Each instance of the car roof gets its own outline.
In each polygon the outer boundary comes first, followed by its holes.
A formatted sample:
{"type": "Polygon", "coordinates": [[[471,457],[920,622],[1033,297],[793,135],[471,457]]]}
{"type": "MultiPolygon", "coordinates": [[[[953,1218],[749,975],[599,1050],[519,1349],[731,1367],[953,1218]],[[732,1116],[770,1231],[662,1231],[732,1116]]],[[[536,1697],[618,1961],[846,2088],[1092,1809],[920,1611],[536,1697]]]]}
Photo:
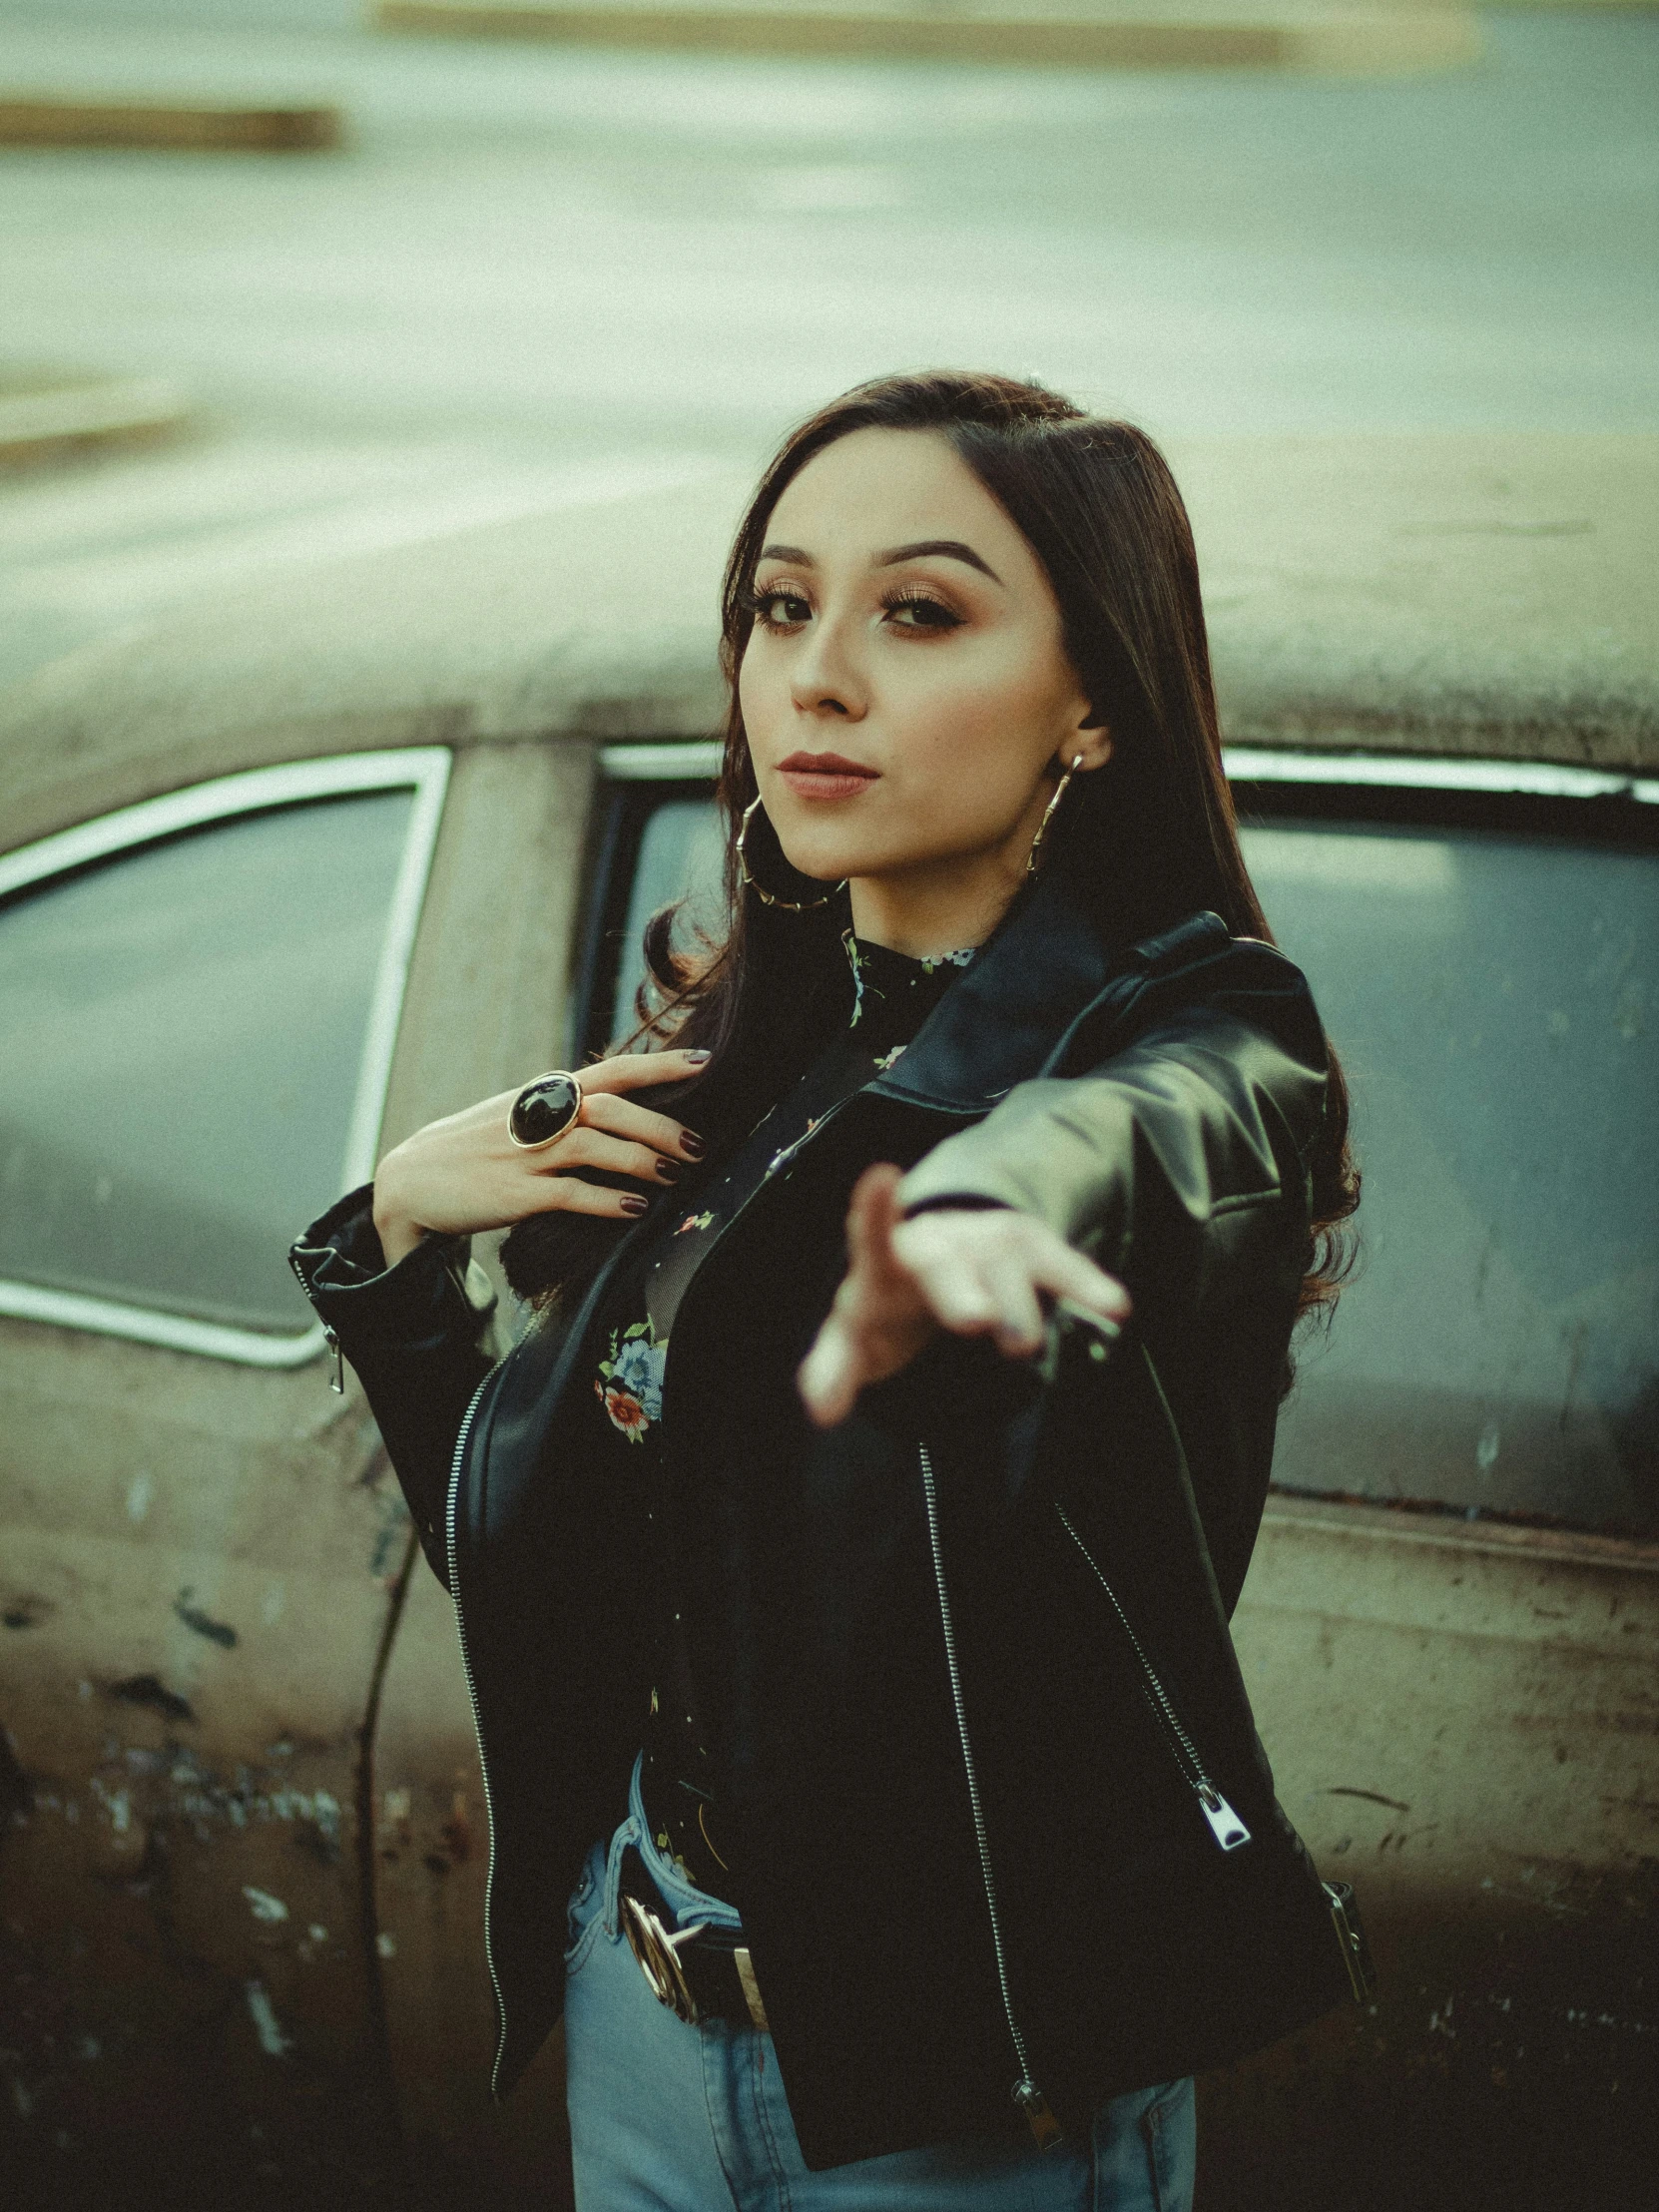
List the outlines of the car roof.
{"type": "MultiPolygon", "coordinates": [[[[397,746],[709,737],[722,721],[717,609],[721,564],[753,479],[705,471],[671,486],[271,574],[71,653],[0,694],[0,843],[8,847],[144,798],[271,762],[397,746]]],[[[1659,436],[1439,432],[1171,438],[1165,446],[1194,516],[1225,735],[1235,744],[1536,759],[1652,774],[1659,769],[1659,436]]]]}

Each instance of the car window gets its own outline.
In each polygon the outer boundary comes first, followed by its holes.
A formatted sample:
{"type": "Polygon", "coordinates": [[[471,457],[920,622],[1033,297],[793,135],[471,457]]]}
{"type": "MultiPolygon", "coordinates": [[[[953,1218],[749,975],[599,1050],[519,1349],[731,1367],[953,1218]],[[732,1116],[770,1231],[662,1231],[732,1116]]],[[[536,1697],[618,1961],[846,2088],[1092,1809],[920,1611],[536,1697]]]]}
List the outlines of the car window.
{"type": "Polygon", "coordinates": [[[1650,1169],[1659,1044],[1653,1013],[1659,949],[1659,860],[1644,852],[1485,832],[1293,824],[1246,831],[1246,856],[1281,945],[1305,968],[1352,1085],[1355,1141],[1366,1179],[1360,1220],[1365,1258],[1327,1346],[1310,1348],[1282,1429],[1275,1475],[1284,1483],[1500,1510],[1545,1511],[1588,1526],[1659,1527],[1659,1182],[1650,1169]]]}
{"type": "Polygon", "coordinates": [[[720,887],[724,843],[718,813],[711,799],[668,799],[651,808],[642,826],[629,889],[609,1034],[616,1039],[627,1036],[636,1026],[635,993],[646,972],[640,943],[649,917],[667,903],[684,898],[687,903],[676,919],[676,945],[692,945],[699,925],[717,926],[721,915],[720,887]]]}
{"type": "MultiPolygon", "coordinates": [[[[293,1343],[309,1334],[309,1314],[284,1260],[293,1235],[339,1192],[375,1133],[390,1037],[376,1034],[376,1002],[386,1000],[388,933],[408,855],[418,795],[408,786],[339,795],[192,827],[19,889],[0,907],[0,1258],[6,1310],[74,1321],[84,1300],[89,1326],[117,1327],[148,1313],[241,1333],[251,1355],[264,1335],[293,1343]]],[[[231,1344],[132,1325],[125,1333],[236,1353],[231,1344]]]]}
{"type": "MultiPolygon", "coordinates": [[[[1297,1386],[1282,1415],[1274,1477],[1285,1488],[1502,1513],[1547,1514],[1581,1526],[1659,1532],[1659,1183],[1649,1159],[1659,1076],[1659,860],[1652,853],[1560,837],[1327,820],[1260,823],[1243,830],[1246,856],[1276,936],[1307,973],[1348,1075],[1366,1192],[1359,1217],[1364,1259],[1328,1341],[1304,1334],[1297,1386]]],[[[711,799],[659,794],[637,832],[616,1007],[630,1007],[644,918],[668,898],[692,889],[712,908],[721,850],[711,799]]]]}

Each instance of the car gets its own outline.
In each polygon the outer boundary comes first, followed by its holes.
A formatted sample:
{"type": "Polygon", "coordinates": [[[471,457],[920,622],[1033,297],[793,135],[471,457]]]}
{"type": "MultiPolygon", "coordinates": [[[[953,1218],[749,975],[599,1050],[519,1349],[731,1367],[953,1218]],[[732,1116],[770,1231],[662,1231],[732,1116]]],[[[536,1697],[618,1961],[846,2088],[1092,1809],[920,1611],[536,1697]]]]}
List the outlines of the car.
{"type": "MultiPolygon", "coordinates": [[[[388,1145],[434,1117],[594,1052],[629,1025],[644,918],[670,898],[717,899],[718,569],[748,486],[704,469],[662,488],[271,577],[57,661],[0,696],[0,2162],[14,2203],[544,2205],[569,2201],[558,2038],[504,2109],[488,2103],[491,2003],[479,1939],[489,1827],[449,1600],[424,1567],[374,1424],[285,1269],[288,1241],[388,1145]]],[[[1659,513],[1655,440],[1518,436],[1206,439],[1171,445],[1195,517],[1244,846],[1276,937],[1306,969],[1354,1090],[1364,1256],[1328,1336],[1304,1343],[1235,1639],[1283,1800],[1326,1877],[1355,1883],[1382,1977],[1375,1996],[1200,2084],[1205,2212],[1648,2205],[1659,2023],[1659,1181],[1651,1171],[1659,1064],[1659,653],[1647,600],[1659,513]]],[[[522,1323],[497,1274],[502,1342],[522,1323]]]]}

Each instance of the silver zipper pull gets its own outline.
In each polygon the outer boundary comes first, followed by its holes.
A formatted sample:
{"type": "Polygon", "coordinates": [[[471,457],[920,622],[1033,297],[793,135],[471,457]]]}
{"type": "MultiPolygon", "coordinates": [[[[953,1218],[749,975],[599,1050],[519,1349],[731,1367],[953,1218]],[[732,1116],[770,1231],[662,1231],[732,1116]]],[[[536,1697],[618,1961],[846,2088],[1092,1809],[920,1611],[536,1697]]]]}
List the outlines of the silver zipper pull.
{"type": "Polygon", "coordinates": [[[1011,2095],[1024,2113],[1039,2151],[1049,2151],[1063,2142],[1063,2133],[1058,2122],[1050,2110],[1042,2093],[1028,2077],[1023,2077],[1013,2085],[1011,2095]]]}
{"type": "Polygon", "coordinates": [[[1215,1837],[1224,1852],[1242,1847],[1251,1841],[1251,1834],[1232,1807],[1210,1782],[1204,1781],[1197,1786],[1201,1807],[1215,1837]]]}
{"type": "Polygon", "coordinates": [[[325,1341],[333,1357],[333,1373],[330,1379],[330,1387],[337,1394],[344,1395],[342,1351],[338,1337],[328,1324],[322,1324],[325,1341]]]}
{"type": "Polygon", "coordinates": [[[1351,1885],[1325,1882],[1322,1887],[1326,1895],[1356,2002],[1366,2002],[1376,1994],[1378,1977],[1351,1885]]]}

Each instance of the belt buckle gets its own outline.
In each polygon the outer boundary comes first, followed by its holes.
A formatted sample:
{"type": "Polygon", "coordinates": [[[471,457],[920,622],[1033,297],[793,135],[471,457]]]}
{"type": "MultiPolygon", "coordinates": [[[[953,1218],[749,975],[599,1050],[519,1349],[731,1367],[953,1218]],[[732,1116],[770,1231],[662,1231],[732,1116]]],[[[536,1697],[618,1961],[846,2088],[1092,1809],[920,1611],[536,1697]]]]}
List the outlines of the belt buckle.
{"type": "Polygon", "coordinates": [[[711,1924],[699,1921],[676,1933],[670,1932],[659,1917],[627,1891],[622,1896],[624,1934],[655,1997],[687,2024],[697,2024],[700,2014],[677,1949],[711,1924]]]}

